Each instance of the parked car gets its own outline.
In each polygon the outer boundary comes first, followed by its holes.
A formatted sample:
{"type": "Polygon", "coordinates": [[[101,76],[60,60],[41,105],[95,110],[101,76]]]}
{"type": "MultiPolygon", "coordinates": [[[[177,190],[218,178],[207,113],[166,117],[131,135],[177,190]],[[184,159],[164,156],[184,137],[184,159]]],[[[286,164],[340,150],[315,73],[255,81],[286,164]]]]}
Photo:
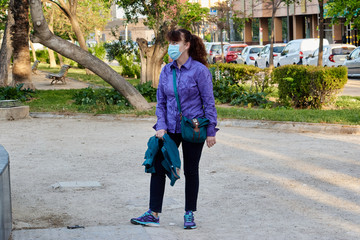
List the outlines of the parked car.
{"type": "MultiPolygon", "coordinates": [[[[303,63],[303,59],[311,54],[313,54],[315,50],[319,47],[319,41],[321,41],[317,38],[309,38],[305,39],[298,39],[290,41],[285,47],[281,53],[278,61],[277,66],[281,66],[289,64],[295,64],[302,65],[303,63]]],[[[327,39],[323,39],[323,44],[324,46],[329,45],[329,43],[327,39]]]]}
{"type": "Polygon", "coordinates": [[[227,63],[236,63],[236,58],[237,60],[239,54],[240,56],[244,48],[248,46],[247,44],[231,44],[227,49],[227,53],[225,57],[227,63]]]}
{"type": "MultiPolygon", "coordinates": [[[[269,67],[270,51],[270,44],[267,44],[260,52],[258,57],[255,62],[255,66],[259,67],[260,68],[264,68],[269,67]]],[[[286,45],[285,43],[276,43],[278,44],[273,44],[273,60],[274,66],[277,66],[278,59],[280,55],[280,54],[286,45]]]]}
{"type": "MultiPolygon", "coordinates": [[[[342,66],[346,58],[356,47],[357,46],[345,44],[329,44],[331,45],[324,46],[323,55],[323,66],[342,66]]],[[[304,59],[304,64],[317,66],[318,61],[319,49],[318,47],[313,54],[309,56],[304,59]]]]}
{"type": "MultiPolygon", "coordinates": [[[[206,44],[207,58],[208,63],[215,63],[216,61],[216,60],[215,56],[220,54],[221,56],[221,42],[210,42],[206,44]]],[[[229,43],[225,42],[223,42],[223,46],[225,45],[229,45],[229,43]]]]}
{"type": "Polygon", "coordinates": [[[213,63],[219,62],[224,62],[226,61],[225,57],[227,53],[228,49],[230,45],[231,44],[224,44],[223,47],[224,51],[223,52],[224,56],[223,54],[223,61],[222,60],[222,55],[221,48],[215,52],[217,53],[213,54],[215,55],[213,58],[213,63]]]}
{"type": "Polygon", "coordinates": [[[244,48],[242,52],[238,57],[236,60],[237,63],[242,64],[251,65],[255,65],[255,61],[258,56],[259,52],[261,51],[264,46],[260,45],[252,45],[244,48]]]}
{"type": "Polygon", "coordinates": [[[360,47],[358,47],[352,51],[349,56],[347,56],[345,60],[343,65],[347,67],[348,69],[348,76],[351,77],[360,77],[360,47]]]}

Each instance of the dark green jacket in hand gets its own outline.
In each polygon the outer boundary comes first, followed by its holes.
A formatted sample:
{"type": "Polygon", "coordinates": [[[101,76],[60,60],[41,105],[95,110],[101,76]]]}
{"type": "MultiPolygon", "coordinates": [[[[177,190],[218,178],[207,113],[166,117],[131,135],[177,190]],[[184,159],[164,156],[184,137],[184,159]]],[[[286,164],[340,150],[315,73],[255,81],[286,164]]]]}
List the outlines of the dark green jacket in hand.
{"type": "MultiPolygon", "coordinates": [[[[168,134],[164,134],[163,139],[163,145],[161,148],[162,153],[164,157],[162,164],[165,169],[167,173],[166,173],[170,180],[171,180],[170,185],[173,186],[178,178],[180,180],[180,173],[181,163],[178,149],[176,143],[172,140],[168,134]]],[[[148,144],[148,148],[145,154],[145,162],[141,165],[145,166],[145,173],[155,173],[154,160],[155,156],[159,150],[159,139],[154,136],[149,139],[148,144]]]]}

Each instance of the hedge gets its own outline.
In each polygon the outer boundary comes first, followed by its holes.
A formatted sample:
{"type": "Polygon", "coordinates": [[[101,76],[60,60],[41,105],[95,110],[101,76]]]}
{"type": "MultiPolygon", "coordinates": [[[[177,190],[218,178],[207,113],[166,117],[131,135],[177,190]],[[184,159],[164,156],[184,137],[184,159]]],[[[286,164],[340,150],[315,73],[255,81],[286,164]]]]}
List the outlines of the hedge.
{"type": "Polygon", "coordinates": [[[229,75],[235,82],[242,81],[252,80],[254,76],[262,71],[260,68],[254,66],[241,64],[229,63],[222,63],[218,64],[211,64],[208,69],[219,69],[221,72],[229,74],[229,75]]]}
{"type": "Polygon", "coordinates": [[[272,76],[274,83],[278,83],[279,97],[280,102],[286,104],[290,104],[297,108],[311,108],[320,109],[324,106],[334,102],[338,93],[343,89],[347,81],[347,67],[321,67],[297,65],[286,65],[273,70],[272,76]]]}

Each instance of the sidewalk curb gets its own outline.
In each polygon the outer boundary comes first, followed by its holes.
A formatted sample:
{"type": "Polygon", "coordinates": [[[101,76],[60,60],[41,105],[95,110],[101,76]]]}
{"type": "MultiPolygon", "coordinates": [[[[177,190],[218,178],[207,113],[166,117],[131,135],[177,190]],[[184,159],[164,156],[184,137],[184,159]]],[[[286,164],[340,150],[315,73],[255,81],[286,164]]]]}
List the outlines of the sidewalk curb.
{"type": "MultiPolygon", "coordinates": [[[[281,131],[302,132],[322,133],[331,134],[347,134],[360,135],[360,125],[348,125],[334,124],[316,123],[294,122],[271,121],[259,120],[250,120],[228,119],[218,119],[218,127],[231,127],[254,128],[269,129],[281,131]]],[[[140,116],[140,117],[133,115],[113,115],[105,114],[95,115],[83,113],[73,114],[60,114],[56,113],[36,112],[31,112],[29,117],[36,118],[56,118],[79,119],[114,120],[120,120],[129,121],[133,120],[142,121],[148,121],[155,122],[157,117],[151,116],[140,116]]]]}

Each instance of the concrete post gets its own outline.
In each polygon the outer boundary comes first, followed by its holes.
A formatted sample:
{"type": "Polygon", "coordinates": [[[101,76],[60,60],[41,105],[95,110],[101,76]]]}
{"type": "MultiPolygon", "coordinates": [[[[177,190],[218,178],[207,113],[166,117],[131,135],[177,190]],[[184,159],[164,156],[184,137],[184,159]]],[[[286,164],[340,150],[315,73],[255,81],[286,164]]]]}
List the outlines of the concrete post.
{"type": "Polygon", "coordinates": [[[293,23],[294,29],[293,33],[294,35],[293,39],[300,39],[304,38],[304,17],[302,16],[295,16],[297,15],[293,16],[293,23]]]}
{"type": "Polygon", "coordinates": [[[268,18],[260,18],[259,24],[262,29],[262,34],[263,42],[264,46],[265,44],[270,43],[269,29],[268,26],[268,18]]]}
{"type": "Polygon", "coordinates": [[[318,23],[318,16],[319,15],[315,14],[313,15],[312,16],[312,38],[319,38],[318,23]]]}
{"type": "MultiPolygon", "coordinates": [[[[283,42],[282,35],[282,22],[281,18],[275,17],[274,22],[274,41],[275,43],[279,43],[283,42]]],[[[289,32],[289,29],[288,30],[289,32]]]]}
{"type": "Polygon", "coordinates": [[[245,22],[244,35],[244,42],[247,44],[251,44],[252,42],[252,21],[250,20],[247,22],[245,22]]]}
{"type": "Polygon", "coordinates": [[[333,26],[333,35],[332,33],[334,43],[342,43],[342,37],[343,35],[341,31],[341,25],[339,24],[337,24],[333,26]]]}

